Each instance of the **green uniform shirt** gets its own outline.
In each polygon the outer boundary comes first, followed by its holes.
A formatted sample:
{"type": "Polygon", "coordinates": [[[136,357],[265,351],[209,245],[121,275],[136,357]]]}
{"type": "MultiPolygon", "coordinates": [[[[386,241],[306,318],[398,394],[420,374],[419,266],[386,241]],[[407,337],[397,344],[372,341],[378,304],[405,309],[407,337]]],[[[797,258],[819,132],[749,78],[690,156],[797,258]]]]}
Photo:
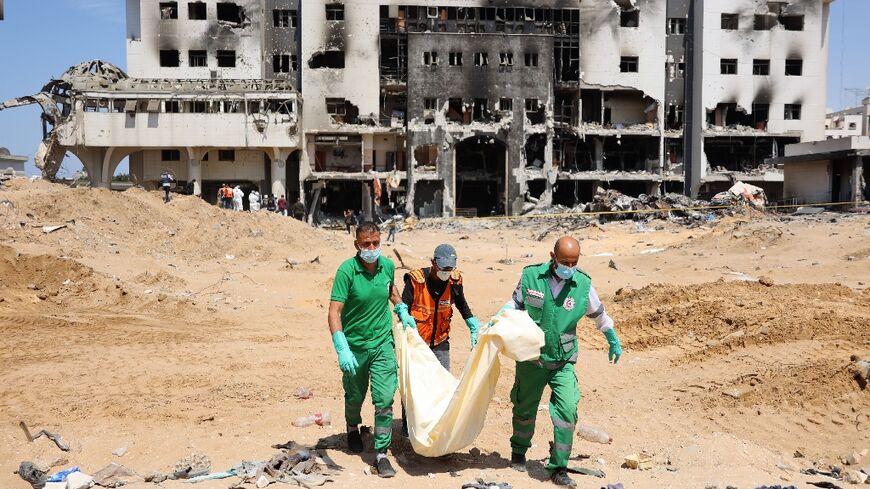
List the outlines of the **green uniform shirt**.
{"type": "Polygon", "coordinates": [[[344,303],[341,318],[342,328],[352,350],[370,350],[381,346],[384,342],[392,340],[392,316],[389,299],[394,279],[395,264],[389,259],[380,256],[374,276],[364,268],[357,255],[341,263],[336,273],[331,294],[331,300],[344,303]]]}
{"type": "Polygon", "coordinates": [[[577,324],[585,314],[587,307],[591,278],[584,272],[578,269],[566,283],[557,297],[553,297],[549,283],[551,275],[551,262],[547,262],[526,267],[522,271],[521,283],[524,306],[532,320],[545,332],[545,344],[541,351],[540,361],[547,368],[558,368],[561,364],[576,362],[578,349],[577,344],[577,324]]]}

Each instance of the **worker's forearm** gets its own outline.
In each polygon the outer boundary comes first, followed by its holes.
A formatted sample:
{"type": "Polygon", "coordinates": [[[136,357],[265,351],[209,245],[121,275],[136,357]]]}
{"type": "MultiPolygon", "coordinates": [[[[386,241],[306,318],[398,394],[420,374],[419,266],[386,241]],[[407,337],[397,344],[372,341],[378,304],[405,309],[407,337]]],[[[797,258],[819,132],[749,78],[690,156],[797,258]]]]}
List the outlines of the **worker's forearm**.
{"type": "Polygon", "coordinates": [[[399,293],[398,289],[394,284],[391,290],[390,299],[390,300],[393,305],[396,305],[402,303],[402,298],[400,294],[399,293]]]}
{"type": "Polygon", "coordinates": [[[330,336],[336,332],[344,330],[343,329],[341,321],[341,311],[344,304],[332,302],[329,309],[328,314],[328,325],[330,332],[330,336]]]}

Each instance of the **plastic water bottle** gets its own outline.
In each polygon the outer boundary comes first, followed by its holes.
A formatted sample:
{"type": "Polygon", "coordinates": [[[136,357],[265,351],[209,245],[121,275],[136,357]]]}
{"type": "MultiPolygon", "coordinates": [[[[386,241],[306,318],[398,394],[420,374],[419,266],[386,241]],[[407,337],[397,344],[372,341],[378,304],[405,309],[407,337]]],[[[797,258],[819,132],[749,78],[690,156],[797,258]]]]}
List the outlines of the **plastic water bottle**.
{"type": "Polygon", "coordinates": [[[329,426],[331,423],[331,416],[329,410],[324,412],[299,417],[291,423],[292,425],[298,427],[307,427],[315,424],[319,426],[329,426]]]}
{"type": "Polygon", "coordinates": [[[582,425],[578,425],[577,433],[580,438],[592,442],[604,444],[610,444],[614,440],[608,434],[603,431],[588,425],[582,425]]]}

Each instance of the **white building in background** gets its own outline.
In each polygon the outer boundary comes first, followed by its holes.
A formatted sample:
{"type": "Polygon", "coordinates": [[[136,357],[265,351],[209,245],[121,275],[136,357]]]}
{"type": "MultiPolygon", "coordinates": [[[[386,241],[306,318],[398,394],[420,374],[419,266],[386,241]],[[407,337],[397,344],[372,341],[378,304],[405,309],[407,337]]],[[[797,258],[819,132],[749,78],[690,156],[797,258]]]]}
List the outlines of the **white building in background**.
{"type": "Polygon", "coordinates": [[[870,136],[870,97],[864,99],[861,106],[845,109],[841,111],[831,113],[826,116],[825,131],[826,139],[835,139],[856,136],[870,136]]]}
{"type": "Polygon", "coordinates": [[[17,177],[25,177],[25,163],[30,159],[26,156],[22,156],[12,155],[8,149],[4,147],[0,147],[0,176],[5,175],[17,177]]]}
{"type": "Polygon", "coordinates": [[[67,148],[81,157],[97,185],[107,185],[118,161],[129,155],[132,173],[140,183],[151,183],[167,168],[183,182],[195,178],[209,200],[221,183],[241,184],[303,200],[313,213],[339,214],[348,207],[370,212],[397,206],[419,215],[519,214],[532,203],[572,205],[590,201],[599,185],[632,194],[683,191],[687,164],[700,179],[700,196],[713,195],[739,179],[762,186],[774,200],[782,195],[782,171],[765,165],[765,159],[782,155],[785,145],[824,137],[828,0],[707,0],[701,15],[703,67],[686,62],[686,38],[692,28],[689,0],[452,0],[439,3],[402,0],[127,0],[128,79],[56,88],[74,95],[46,148],[67,148]],[[683,121],[691,106],[686,100],[687,85],[703,92],[703,158],[690,162],[683,156],[683,121]]]}

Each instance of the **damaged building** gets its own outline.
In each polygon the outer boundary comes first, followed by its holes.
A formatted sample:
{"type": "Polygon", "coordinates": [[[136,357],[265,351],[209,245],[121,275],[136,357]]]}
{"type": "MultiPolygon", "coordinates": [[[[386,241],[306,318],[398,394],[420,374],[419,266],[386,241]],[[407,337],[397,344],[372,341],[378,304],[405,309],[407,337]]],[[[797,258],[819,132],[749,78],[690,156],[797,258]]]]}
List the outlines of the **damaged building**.
{"type": "Polygon", "coordinates": [[[691,9],[692,0],[547,0],[532,2],[497,0],[454,0],[449,2],[284,0],[188,1],[127,0],[128,73],[102,83],[79,79],[6,104],[41,103],[46,114],[45,161],[71,151],[81,158],[97,186],[110,180],[115,162],[129,155],[131,172],[140,182],[152,182],[168,167],[182,180],[197,178],[204,198],[213,199],[211,185],[242,183],[272,193],[303,197],[311,216],[338,215],[349,207],[370,216],[396,208],[420,216],[519,215],[533,206],[572,205],[590,201],[599,186],[632,195],[687,191],[711,196],[738,179],[763,187],[773,199],[782,194],[782,170],[765,166],[765,160],[781,155],[785,144],[818,139],[824,135],[828,0],[705,2],[702,12],[691,9]],[[702,158],[694,160],[684,155],[684,128],[691,92],[702,93],[702,158]],[[688,60],[686,39],[694,30],[703,45],[702,63],[688,60]],[[685,183],[687,169],[699,177],[691,189],[685,183]]]}

